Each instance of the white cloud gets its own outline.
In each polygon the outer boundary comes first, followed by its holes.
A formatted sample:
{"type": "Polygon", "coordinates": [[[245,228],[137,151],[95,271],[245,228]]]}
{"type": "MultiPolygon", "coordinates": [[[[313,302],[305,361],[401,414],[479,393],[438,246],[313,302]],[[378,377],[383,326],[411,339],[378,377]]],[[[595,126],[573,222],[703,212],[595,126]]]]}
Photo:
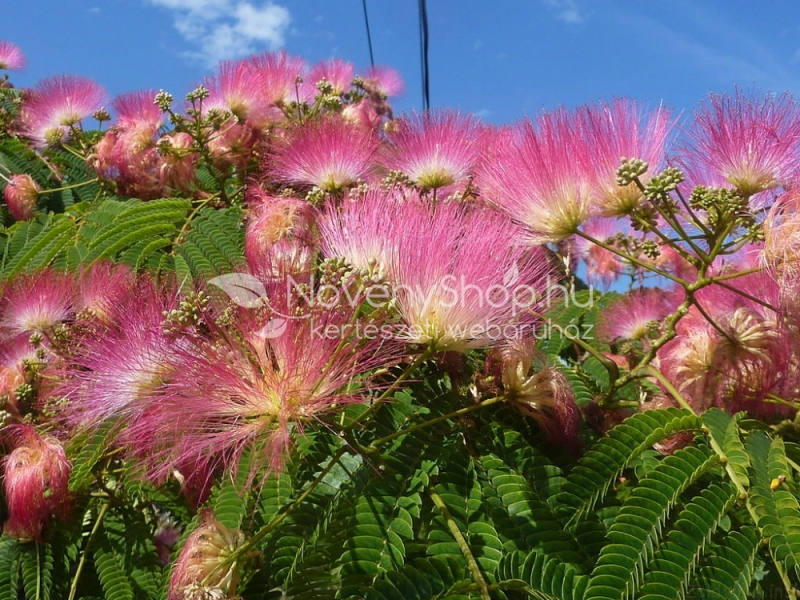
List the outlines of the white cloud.
{"type": "Polygon", "coordinates": [[[544,0],[546,5],[555,13],[556,18],[570,24],[576,25],[585,21],[586,15],[581,12],[576,0],[544,0]]]}
{"type": "Polygon", "coordinates": [[[244,0],[147,0],[152,3],[174,11],[174,25],[181,36],[197,49],[186,54],[202,60],[213,68],[218,61],[237,58],[265,49],[274,50],[284,45],[284,37],[290,22],[290,15],[287,8],[269,1],[263,2],[244,0]]]}

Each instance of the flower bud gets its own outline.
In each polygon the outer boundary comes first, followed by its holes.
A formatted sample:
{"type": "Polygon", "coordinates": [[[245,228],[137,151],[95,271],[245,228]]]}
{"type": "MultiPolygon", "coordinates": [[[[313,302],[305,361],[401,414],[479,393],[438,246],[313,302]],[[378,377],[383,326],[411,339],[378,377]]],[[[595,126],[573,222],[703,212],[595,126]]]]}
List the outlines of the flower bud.
{"type": "Polygon", "coordinates": [[[205,509],[200,517],[200,524],[189,536],[180,554],[171,578],[168,600],[198,600],[208,598],[222,599],[234,597],[239,580],[238,566],[236,562],[223,566],[223,561],[244,542],[244,534],[238,529],[229,529],[217,520],[210,509],[205,509]]]}
{"type": "Polygon", "coordinates": [[[41,189],[31,176],[26,174],[12,175],[5,189],[4,196],[10,213],[16,221],[28,220],[32,217],[36,206],[36,202],[38,194],[41,189]]]}
{"type": "Polygon", "coordinates": [[[580,435],[580,412],[576,403],[574,393],[565,376],[553,367],[547,364],[543,357],[536,354],[534,342],[530,340],[513,342],[499,351],[502,357],[502,383],[504,392],[518,410],[524,414],[535,419],[551,442],[575,454],[579,453],[581,448],[580,435]]]}
{"type": "Polygon", "coordinates": [[[68,484],[71,467],[64,450],[58,441],[53,438],[41,436],[33,427],[26,425],[15,425],[10,428],[17,441],[17,447],[3,460],[4,472],[4,485],[8,506],[9,517],[4,526],[4,533],[22,542],[41,539],[43,529],[53,515],[62,518],[66,517],[69,507],[68,484]]]}

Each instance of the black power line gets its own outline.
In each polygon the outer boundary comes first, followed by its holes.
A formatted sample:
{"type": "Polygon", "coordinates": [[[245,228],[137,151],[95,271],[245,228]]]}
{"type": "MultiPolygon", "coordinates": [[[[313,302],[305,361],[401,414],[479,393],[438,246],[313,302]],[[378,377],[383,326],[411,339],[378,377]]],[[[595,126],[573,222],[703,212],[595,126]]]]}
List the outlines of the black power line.
{"type": "Polygon", "coordinates": [[[422,92],[423,96],[423,109],[428,110],[430,106],[429,69],[428,62],[429,40],[429,36],[427,12],[426,0],[419,0],[419,15],[420,31],[421,53],[422,92]]]}
{"type": "Polygon", "coordinates": [[[367,9],[367,4],[366,0],[362,0],[363,10],[367,36],[371,66],[374,67],[375,65],[372,42],[371,38],[369,22],[368,14],[367,9]]]}

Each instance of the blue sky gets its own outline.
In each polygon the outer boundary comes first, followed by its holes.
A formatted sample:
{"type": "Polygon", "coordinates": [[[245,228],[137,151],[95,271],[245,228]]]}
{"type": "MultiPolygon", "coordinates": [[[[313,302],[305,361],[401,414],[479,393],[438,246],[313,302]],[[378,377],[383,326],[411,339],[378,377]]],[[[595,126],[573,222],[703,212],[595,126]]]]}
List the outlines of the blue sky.
{"type": "MultiPolygon", "coordinates": [[[[800,3],[794,0],[535,0],[429,0],[431,106],[447,106],[478,114],[486,121],[503,124],[563,104],[570,106],[625,95],[688,113],[708,92],[729,92],[735,85],[775,92],[791,91],[800,97],[800,3]]],[[[26,71],[12,74],[14,84],[28,87],[43,77],[65,73],[85,74],[103,84],[111,94],[150,88],[169,90],[178,98],[211,72],[217,60],[280,47],[311,61],[338,56],[364,68],[370,63],[361,0],[21,0],[9,0],[1,13],[0,38],[19,44],[30,61],[26,71]]],[[[404,76],[408,92],[394,103],[398,111],[421,109],[419,39],[416,0],[367,0],[376,62],[397,68],[404,76]]]]}

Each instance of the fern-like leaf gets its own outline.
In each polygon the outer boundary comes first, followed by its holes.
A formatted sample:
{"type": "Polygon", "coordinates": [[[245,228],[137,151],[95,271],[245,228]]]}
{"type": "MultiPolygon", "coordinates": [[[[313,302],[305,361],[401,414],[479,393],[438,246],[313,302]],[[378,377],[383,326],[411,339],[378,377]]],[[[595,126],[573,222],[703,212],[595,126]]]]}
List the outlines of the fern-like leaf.
{"type": "Polygon", "coordinates": [[[764,537],[769,540],[769,547],[774,559],[783,564],[786,570],[800,577],[800,504],[790,488],[794,486],[786,459],[782,438],[771,439],[765,432],[757,431],[751,433],[747,442],[747,450],[751,458],[751,486],[748,497],[748,501],[757,518],[757,524],[764,537]]]}
{"type": "Polygon", "coordinates": [[[739,531],[730,532],[722,539],[714,555],[709,558],[708,564],[700,569],[693,583],[693,590],[697,597],[706,600],[747,600],[750,596],[748,592],[752,583],[755,570],[754,564],[758,550],[759,538],[757,531],[751,527],[744,527],[739,531]]]}
{"type": "Polygon", "coordinates": [[[505,556],[499,567],[498,576],[504,588],[515,588],[524,589],[528,595],[536,598],[552,600],[583,600],[589,581],[589,576],[581,573],[575,565],[569,564],[557,559],[549,558],[540,553],[531,553],[513,552],[505,556]]]}
{"type": "Polygon", "coordinates": [[[668,533],[666,542],[659,547],[648,567],[641,593],[640,600],[678,600],[684,598],[689,579],[700,559],[706,545],[737,498],[736,488],[729,482],[721,486],[714,484],[704,490],[696,497],[680,512],[673,528],[668,533]]]}
{"type": "Polygon", "coordinates": [[[21,553],[21,568],[24,592],[28,600],[49,600],[51,596],[51,590],[53,582],[54,559],[52,545],[38,542],[31,542],[23,545],[21,553]]]}
{"type": "Polygon", "coordinates": [[[3,535],[0,539],[0,600],[18,600],[19,569],[20,555],[19,544],[16,539],[3,535]]]}
{"type": "Polygon", "coordinates": [[[662,410],[652,410],[634,415],[613,429],[584,455],[570,473],[562,489],[553,502],[554,508],[562,515],[570,519],[570,524],[573,528],[582,516],[593,508],[621,472],[642,452],[657,442],[678,432],[695,430],[702,428],[702,422],[698,417],[687,411],[675,408],[662,410]]]}
{"type": "Polygon", "coordinates": [[[740,484],[746,489],[750,485],[748,476],[749,460],[748,456],[739,434],[739,423],[745,415],[742,411],[733,416],[719,409],[713,408],[704,413],[702,418],[709,431],[711,436],[722,450],[725,458],[740,484]]]}
{"type": "Polygon", "coordinates": [[[673,507],[685,489],[718,462],[718,456],[706,448],[689,446],[664,459],[632,492],[608,532],[609,544],[603,548],[591,577],[585,598],[609,600],[628,598],[634,593],[643,578],[644,568],[658,542],[663,527],[673,507]]]}

